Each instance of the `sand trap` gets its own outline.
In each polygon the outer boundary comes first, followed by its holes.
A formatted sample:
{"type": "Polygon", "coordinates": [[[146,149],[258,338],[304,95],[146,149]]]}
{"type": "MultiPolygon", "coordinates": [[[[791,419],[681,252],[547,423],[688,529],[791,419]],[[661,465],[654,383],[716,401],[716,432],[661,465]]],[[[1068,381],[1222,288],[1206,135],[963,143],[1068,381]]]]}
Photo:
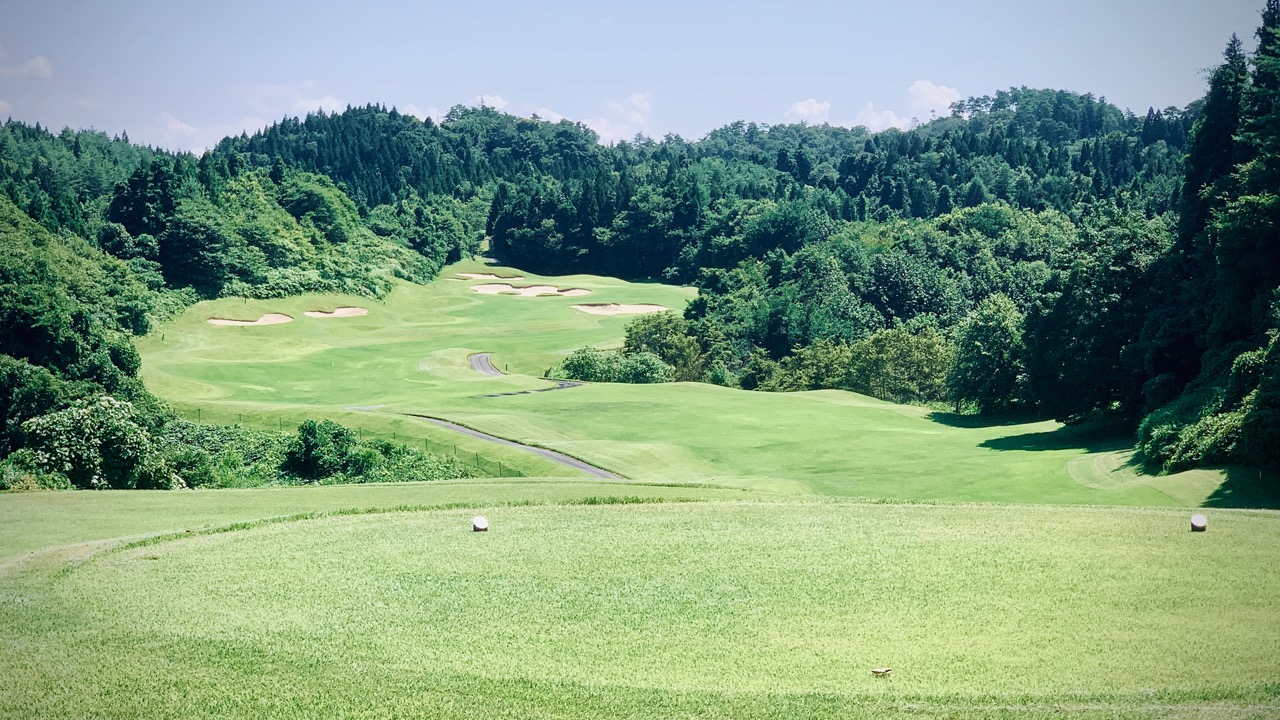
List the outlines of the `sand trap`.
{"type": "Polygon", "coordinates": [[[523,297],[552,296],[576,297],[590,294],[590,290],[578,288],[560,289],[556,287],[547,285],[538,285],[518,287],[503,283],[492,283],[472,286],[470,289],[474,292],[491,295],[502,294],[516,295],[523,297]]]}
{"type": "Polygon", "coordinates": [[[308,317],[319,318],[348,317],[353,317],[366,315],[369,311],[365,308],[355,307],[337,307],[333,312],[313,311],[307,311],[303,314],[308,317]]]}
{"type": "Polygon", "coordinates": [[[457,273],[460,278],[475,280],[517,280],[522,279],[522,276],[507,276],[488,273],[457,273]]]}
{"type": "Polygon", "coordinates": [[[592,314],[602,315],[635,314],[653,313],[666,311],[670,308],[654,304],[582,304],[571,306],[572,308],[592,314]]]}
{"type": "Polygon", "coordinates": [[[255,321],[249,321],[218,318],[211,318],[206,321],[212,325],[234,326],[255,326],[281,324],[291,322],[294,318],[284,314],[270,313],[262,316],[255,321]]]}

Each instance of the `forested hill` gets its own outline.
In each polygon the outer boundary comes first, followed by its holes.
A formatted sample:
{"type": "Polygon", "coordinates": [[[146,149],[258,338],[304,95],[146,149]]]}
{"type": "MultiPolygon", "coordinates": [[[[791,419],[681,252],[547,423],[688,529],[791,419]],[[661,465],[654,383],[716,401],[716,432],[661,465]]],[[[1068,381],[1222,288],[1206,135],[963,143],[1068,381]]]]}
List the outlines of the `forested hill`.
{"type": "Polygon", "coordinates": [[[1154,217],[1177,207],[1182,156],[1197,108],[1153,110],[1138,118],[1094,97],[1067,92],[1018,88],[955,104],[952,115],[910,130],[868,134],[864,128],[733,123],[694,143],[675,136],[602,147],[591,129],[566,121],[551,123],[505,115],[491,108],[456,107],[438,124],[372,106],[284,121],[250,137],[228,138],[218,146],[210,165],[225,165],[242,158],[263,169],[277,163],[329,176],[365,210],[410,195],[424,197],[444,193],[467,200],[483,187],[494,193],[487,228],[496,250],[516,264],[546,272],[582,270],[633,278],[662,276],[691,280],[707,265],[726,266],[796,238],[763,238],[753,247],[728,247],[716,240],[741,236],[745,223],[765,202],[791,204],[839,222],[934,217],[995,200],[1026,209],[1078,212],[1080,206],[1105,199],[1154,217]]]}
{"type": "MultiPolygon", "coordinates": [[[[202,296],[281,296],[310,291],[384,295],[395,278],[424,283],[448,261],[476,252],[487,235],[493,252],[509,263],[543,273],[584,272],[692,283],[701,291],[683,314],[641,319],[628,328],[623,355],[642,355],[655,376],[765,390],[843,388],[898,401],[944,404],[960,412],[1034,414],[1137,433],[1141,458],[1156,470],[1235,463],[1280,467],[1280,297],[1280,0],[1268,0],[1253,56],[1233,37],[1202,101],[1133,115],[1088,94],[1020,87],[956,103],[949,114],[905,131],[736,122],[692,142],[673,136],[604,145],[582,124],[513,117],[489,108],[455,108],[437,123],[374,105],[282,121],[256,134],[229,138],[201,157],[146,148],[93,131],[50,131],[10,121],[0,129],[0,398],[2,453],[27,449],[41,418],[106,397],[131,401],[137,425],[160,432],[167,415],[135,381],[136,364],[122,340],[202,296]]],[[[565,367],[605,373],[610,364],[587,352],[565,367]]]]}

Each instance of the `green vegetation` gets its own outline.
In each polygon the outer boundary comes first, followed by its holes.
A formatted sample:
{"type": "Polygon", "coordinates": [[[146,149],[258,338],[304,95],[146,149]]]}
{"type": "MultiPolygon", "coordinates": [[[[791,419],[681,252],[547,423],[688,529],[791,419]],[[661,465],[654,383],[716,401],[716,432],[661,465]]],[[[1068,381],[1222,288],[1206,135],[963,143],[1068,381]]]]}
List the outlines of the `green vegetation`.
{"type": "Polygon", "coordinates": [[[694,143],[675,136],[602,147],[588,128],[459,107],[435,123],[376,106],[286,120],[197,157],[143,148],[99,133],[0,125],[0,488],[62,492],[0,492],[0,717],[887,717],[1275,717],[1280,711],[1277,555],[1280,526],[1280,508],[1280,261],[1275,257],[1280,185],[1280,0],[1268,0],[1253,57],[1233,38],[1202,102],[1134,115],[1088,95],[1020,87],[956,103],[951,114],[906,131],[733,123],[694,143]],[[523,449],[454,432],[429,417],[570,455],[625,476],[605,483],[523,449]],[[581,292],[527,297],[473,291],[491,279],[581,292]],[[1187,531],[1191,508],[1212,507],[1208,533],[1187,531]],[[89,493],[70,488],[182,488],[184,492],[89,493]],[[501,376],[473,371],[474,354],[487,352],[501,376]],[[630,317],[626,305],[660,305],[670,311],[630,317]],[[474,514],[493,520],[489,533],[469,532],[474,514]],[[485,238],[496,265],[475,260],[485,238]]]}
{"type": "MultiPolygon", "coordinates": [[[[538,377],[559,365],[575,348],[615,344],[629,322],[626,315],[594,316],[569,307],[585,298],[484,295],[470,289],[487,281],[450,279],[463,273],[520,274],[516,269],[468,261],[446,268],[445,277],[425,286],[403,283],[360,318],[308,318],[304,311],[359,303],[359,297],[315,296],[248,302],[229,299],[203,302],[139,343],[147,385],[189,419],[252,424],[268,429],[320,416],[417,445],[457,443],[463,456],[477,451],[529,476],[572,473],[515,449],[491,447],[407,416],[413,414],[443,417],[495,435],[568,453],[637,480],[725,483],[748,487],[849,496],[904,499],[1154,505],[1218,503],[1232,484],[1223,472],[1197,471],[1164,476],[1142,476],[1116,454],[1126,446],[1046,422],[1014,424],[968,423],[963,418],[844,392],[753,393],[691,382],[640,386],[601,382],[561,391],[491,396],[552,386],[538,377]],[[209,316],[254,319],[271,311],[296,317],[292,323],[255,327],[227,327],[208,324],[209,316]],[[470,369],[468,355],[489,351],[496,366],[511,374],[489,378],[470,369]],[[1097,450],[1107,451],[1109,460],[1095,464],[1097,450]]],[[[524,274],[520,283],[591,289],[590,302],[678,306],[692,295],[687,288],[587,276],[546,277],[524,274]]]]}
{"type": "MultiPolygon", "coordinates": [[[[484,484],[443,484],[357,489],[337,502],[427,500],[476,493],[465,508],[324,514],[279,522],[226,524],[134,542],[84,557],[87,547],[37,557],[4,571],[0,645],[7,680],[0,713],[9,716],[414,716],[879,717],[898,714],[957,717],[1081,716],[1086,717],[1265,717],[1276,712],[1277,579],[1269,568],[1280,541],[1280,525],[1272,513],[1214,512],[1208,534],[1189,533],[1184,512],[1011,506],[866,505],[840,502],[714,502],[595,505],[571,486],[544,486],[571,505],[486,506],[484,484]],[[470,518],[480,512],[494,524],[486,534],[470,533],[470,518]],[[872,678],[870,667],[894,667],[887,679],[872,678]]],[[[223,492],[163,496],[169,513],[178,505],[231,506],[223,492]]],[[[283,490],[230,495],[266,508],[283,490]]],[[[509,497],[545,492],[503,486],[509,497]]]]}

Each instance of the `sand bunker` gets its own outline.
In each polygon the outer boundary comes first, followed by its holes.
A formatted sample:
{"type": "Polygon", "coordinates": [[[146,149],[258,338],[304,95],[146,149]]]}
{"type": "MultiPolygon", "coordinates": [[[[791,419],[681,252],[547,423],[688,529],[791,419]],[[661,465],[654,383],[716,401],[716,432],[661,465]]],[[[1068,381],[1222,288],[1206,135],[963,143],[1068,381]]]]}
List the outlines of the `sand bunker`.
{"type": "Polygon", "coordinates": [[[654,304],[581,304],[570,306],[575,309],[592,314],[602,315],[635,314],[653,313],[666,311],[670,308],[654,304]]]}
{"type": "Polygon", "coordinates": [[[521,287],[503,283],[493,283],[473,286],[469,288],[474,292],[493,295],[500,294],[506,294],[524,297],[551,296],[577,297],[590,294],[590,290],[578,288],[560,289],[554,286],[542,285],[525,286],[521,287]]]}
{"type": "Polygon", "coordinates": [[[507,276],[488,273],[457,273],[460,278],[475,280],[519,280],[522,276],[507,276]]]}
{"type": "Polygon", "coordinates": [[[211,318],[206,321],[210,324],[228,326],[255,326],[281,324],[291,322],[294,318],[284,314],[270,313],[262,316],[255,321],[249,321],[218,318],[211,318]]]}
{"type": "Polygon", "coordinates": [[[355,307],[337,307],[333,312],[313,311],[304,312],[304,316],[316,318],[353,317],[366,315],[369,311],[365,308],[355,307]]]}

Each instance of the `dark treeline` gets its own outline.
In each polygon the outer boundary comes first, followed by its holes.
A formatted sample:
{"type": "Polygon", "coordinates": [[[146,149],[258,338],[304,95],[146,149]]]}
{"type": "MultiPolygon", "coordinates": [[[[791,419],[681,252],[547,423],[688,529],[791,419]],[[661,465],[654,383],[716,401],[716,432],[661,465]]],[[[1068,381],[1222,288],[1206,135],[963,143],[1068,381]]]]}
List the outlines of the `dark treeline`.
{"type": "Polygon", "coordinates": [[[0,127],[0,230],[5,236],[0,293],[5,453],[21,450],[28,468],[41,439],[39,418],[103,398],[129,403],[140,428],[161,435],[163,409],[138,384],[129,337],[200,297],[339,291],[382,297],[396,278],[423,283],[449,261],[474,253],[487,235],[492,253],[512,264],[542,273],[582,272],[690,283],[701,291],[683,314],[640,318],[629,327],[621,356],[582,351],[566,361],[566,372],[613,381],[694,380],[762,390],[842,388],[900,401],[944,404],[960,412],[1036,414],[1137,432],[1142,457],[1153,469],[1236,463],[1275,467],[1280,439],[1280,350],[1276,349],[1280,164],[1280,8],[1268,0],[1253,56],[1233,37],[1202,101],[1133,115],[1090,95],[1020,87],[958,102],[949,114],[904,131],[734,122],[696,141],[639,138],[607,147],[583,124],[513,117],[489,108],[456,107],[437,123],[375,105],[284,120],[256,134],[228,138],[200,157],[145,148],[92,131],[51,132],[12,121],[0,127]]]}

